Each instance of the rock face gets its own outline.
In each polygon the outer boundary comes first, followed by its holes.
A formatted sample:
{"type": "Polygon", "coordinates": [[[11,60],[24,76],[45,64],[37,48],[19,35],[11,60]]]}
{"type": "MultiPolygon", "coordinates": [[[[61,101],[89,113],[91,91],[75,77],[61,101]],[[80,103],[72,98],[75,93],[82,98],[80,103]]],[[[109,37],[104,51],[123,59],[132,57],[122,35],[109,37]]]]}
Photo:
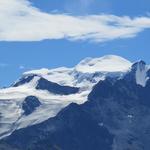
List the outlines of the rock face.
{"type": "Polygon", "coordinates": [[[79,88],[75,87],[66,86],[62,86],[58,84],[47,80],[43,78],[41,78],[38,82],[37,87],[36,85],[36,89],[46,90],[55,94],[65,95],[74,94],[79,92],[79,88]]]}
{"type": "MultiPolygon", "coordinates": [[[[17,130],[14,131],[9,137],[3,138],[0,142],[0,146],[6,147],[5,150],[8,147],[16,148],[18,150],[149,150],[150,146],[150,86],[150,73],[144,61],[140,61],[132,65],[131,69],[122,76],[107,77],[103,80],[99,81],[93,88],[89,95],[88,94],[88,99],[85,103],[81,104],[72,103],[63,109],[54,117],[46,120],[41,123],[17,130]]],[[[55,86],[50,86],[51,91],[53,89],[60,91],[61,87],[63,91],[64,86],[54,89],[55,86]]],[[[48,89],[49,83],[45,82],[44,86],[48,89]]],[[[42,84],[44,83],[42,80],[42,84]]]]}
{"type": "Polygon", "coordinates": [[[14,87],[18,87],[19,86],[30,82],[36,75],[29,75],[29,76],[21,78],[21,79],[14,84],[13,85],[14,87]]]}
{"type": "Polygon", "coordinates": [[[136,81],[136,71],[134,69],[135,65],[139,64],[133,64],[131,72],[127,73],[124,78],[114,81],[110,78],[107,79],[98,83],[90,94],[89,97],[89,101],[87,105],[85,104],[86,111],[87,109],[92,116],[96,120],[103,123],[112,134],[114,134],[114,138],[113,149],[116,150],[148,150],[150,146],[150,138],[149,140],[150,132],[150,95],[150,82],[149,78],[144,88],[143,85],[138,85],[136,81]]]}
{"type": "Polygon", "coordinates": [[[38,100],[39,99],[34,96],[29,96],[27,97],[26,97],[22,104],[22,108],[24,112],[24,115],[30,115],[33,111],[37,110],[35,109],[41,105],[41,102],[38,100]]]}

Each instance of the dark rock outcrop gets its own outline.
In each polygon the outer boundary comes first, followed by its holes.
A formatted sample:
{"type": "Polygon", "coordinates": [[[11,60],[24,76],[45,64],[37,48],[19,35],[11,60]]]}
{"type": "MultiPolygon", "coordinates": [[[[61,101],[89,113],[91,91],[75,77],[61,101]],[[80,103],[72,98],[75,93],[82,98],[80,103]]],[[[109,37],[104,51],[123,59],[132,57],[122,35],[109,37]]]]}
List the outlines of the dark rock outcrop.
{"type": "Polygon", "coordinates": [[[33,111],[37,110],[35,109],[41,105],[41,102],[39,101],[37,97],[33,96],[29,96],[27,97],[26,97],[22,104],[22,108],[24,111],[24,115],[30,115],[33,111]]]}
{"type": "Polygon", "coordinates": [[[47,80],[43,78],[40,78],[36,87],[36,89],[46,90],[55,94],[65,95],[74,94],[78,92],[79,90],[80,89],[76,87],[64,86],[58,84],[47,80]]]}

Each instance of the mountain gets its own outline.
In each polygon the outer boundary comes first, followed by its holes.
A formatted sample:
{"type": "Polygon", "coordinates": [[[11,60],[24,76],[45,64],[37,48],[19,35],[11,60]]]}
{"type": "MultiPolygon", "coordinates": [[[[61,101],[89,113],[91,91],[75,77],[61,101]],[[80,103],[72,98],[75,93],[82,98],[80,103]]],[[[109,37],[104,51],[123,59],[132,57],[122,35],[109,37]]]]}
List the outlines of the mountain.
{"type": "Polygon", "coordinates": [[[8,88],[0,90],[0,144],[0,148],[6,150],[10,149],[23,150],[101,150],[149,150],[150,145],[149,135],[150,137],[150,93],[150,70],[148,65],[143,61],[132,63],[118,56],[109,55],[99,58],[86,58],[73,68],[59,68],[50,70],[44,69],[25,72],[22,77],[8,88]]]}

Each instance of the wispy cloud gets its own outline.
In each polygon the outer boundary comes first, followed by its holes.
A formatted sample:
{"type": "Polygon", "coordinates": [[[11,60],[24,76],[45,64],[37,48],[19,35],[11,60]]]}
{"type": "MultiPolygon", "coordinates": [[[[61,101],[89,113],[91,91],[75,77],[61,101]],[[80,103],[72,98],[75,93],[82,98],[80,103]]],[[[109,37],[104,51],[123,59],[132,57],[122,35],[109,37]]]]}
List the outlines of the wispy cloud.
{"type": "Polygon", "coordinates": [[[26,0],[7,0],[3,1],[0,1],[0,41],[38,41],[46,39],[58,39],[81,40],[90,40],[99,42],[117,39],[124,38],[129,38],[134,37],[140,32],[146,29],[150,28],[150,17],[148,16],[139,17],[131,18],[128,16],[118,17],[120,16],[102,14],[100,15],[75,16],[64,14],[50,14],[42,12],[38,9],[34,7],[26,0]]]}
{"type": "Polygon", "coordinates": [[[21,65],[19,67],[20,71],[21,70],[25,69],[25,66],[21,65]]]}
{"type": "Polygon", "coordinates": [[[84,9],[88,9],[94,1],[95,0],[79,0],[80,6],[84,9]]]}
{"type": "Polygon", "coordinates": [[[8,66],[8,64],[4,63],[0,63],[0,68],[4,68],[8,66]]]}
{"type": "Polygon", "coordinates": [[[90,10],[92,3],[95,1],[93,0],[73,0],[69,1],[71,0],[66,0],[65,5],[64,3],[65,7],[65,10],[70,13],[73,14],[88,14],[86,13],[90,10]]]}

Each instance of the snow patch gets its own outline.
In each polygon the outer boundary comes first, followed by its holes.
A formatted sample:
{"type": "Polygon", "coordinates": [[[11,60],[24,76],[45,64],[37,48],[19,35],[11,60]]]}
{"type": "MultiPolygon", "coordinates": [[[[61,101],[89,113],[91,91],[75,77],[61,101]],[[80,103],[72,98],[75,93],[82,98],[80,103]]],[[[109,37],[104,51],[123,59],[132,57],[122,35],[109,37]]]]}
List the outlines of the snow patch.
{"type": "Polygon", "coordinates": [[[136,73],[136,82],[137,84],[142,86],[145,87],[147,82],[148,76],[147,78],[147,74],[148,68],[146,66],[139,63],[138,62],[136,73]]]}

